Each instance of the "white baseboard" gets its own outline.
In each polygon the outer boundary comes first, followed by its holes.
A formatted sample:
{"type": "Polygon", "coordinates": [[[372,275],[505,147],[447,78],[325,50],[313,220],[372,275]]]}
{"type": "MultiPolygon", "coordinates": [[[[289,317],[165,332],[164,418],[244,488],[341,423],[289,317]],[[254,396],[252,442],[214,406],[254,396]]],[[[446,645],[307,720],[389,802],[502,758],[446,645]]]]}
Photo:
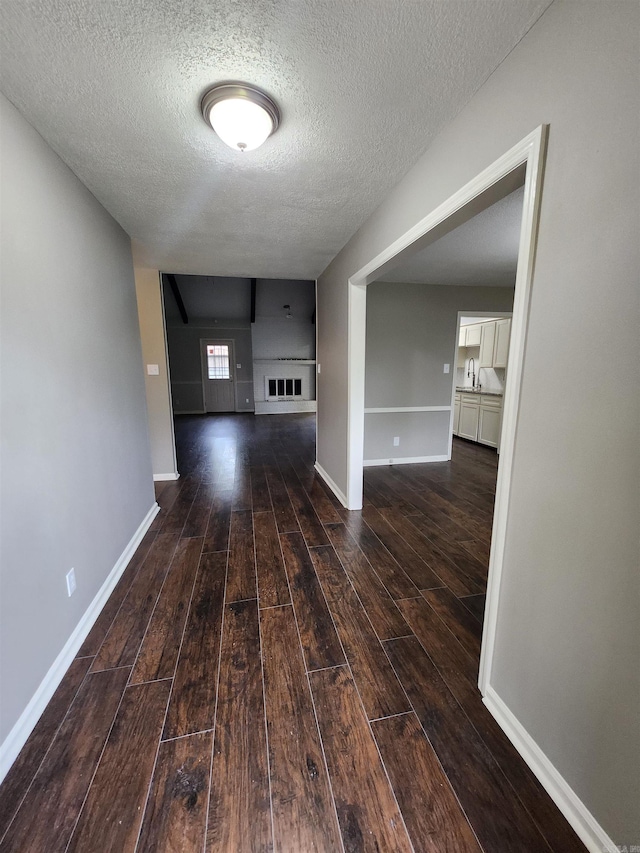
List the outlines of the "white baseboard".
{"type": "Polygon", "coordinates": [[[364,460],[363,467],[384,466],[402,464],[410,464],[434,462],[442,462],[449,461],[450,457],[446,455],[421,456],[417,457],[408,457],[364,460]]]}
{"type": "Polygon", "coordinates": [[[173,481],[178,480],[180,476],[177,470],[176,472],[156,474],[153,475],[153,481],[173,481]]]}
{"type": "Polygon", "coordinates": [[[345,508],[348,508],[347,498],[337,485],[320,464],[316,460],[314,467],[317,472],[322,478],[345,508]]]}
{"type": "Polygon", "coordinates": [[[483,700],[488,709],[560,810],[590,853],[619,850],[614,843],[570,786],[490,685],[483,700]]]}
{"type": "Polygon", "coordinates": [[[50,668],[18,720],[0,747],[0,782],[3,780],[34,728],[105,604],[152,522],[160,510],[159,505],[155,502],[127,545],[103,584],[50,668]]]}

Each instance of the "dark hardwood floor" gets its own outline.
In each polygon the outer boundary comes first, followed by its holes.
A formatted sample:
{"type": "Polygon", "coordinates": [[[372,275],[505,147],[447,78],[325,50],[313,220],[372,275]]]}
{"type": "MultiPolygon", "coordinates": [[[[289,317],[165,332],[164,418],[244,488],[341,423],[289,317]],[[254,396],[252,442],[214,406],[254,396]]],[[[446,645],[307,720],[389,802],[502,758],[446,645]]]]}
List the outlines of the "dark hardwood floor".
{"type": "Polygon", "coordinates": [[[19,853],[171,851],[209,853],[333,853],[446,851],[450,853],[570,853],[585,849],[484,706],[476,685],[497,463],[493,450],[456,440],[452,462],[366,469],[364,510],[348,513],[314,472],[315,417],[308,415],[270,416],[179,416],[176,425],[180,481],[158,484],[159,513],[0,790],[0,851],[19,853]]]}

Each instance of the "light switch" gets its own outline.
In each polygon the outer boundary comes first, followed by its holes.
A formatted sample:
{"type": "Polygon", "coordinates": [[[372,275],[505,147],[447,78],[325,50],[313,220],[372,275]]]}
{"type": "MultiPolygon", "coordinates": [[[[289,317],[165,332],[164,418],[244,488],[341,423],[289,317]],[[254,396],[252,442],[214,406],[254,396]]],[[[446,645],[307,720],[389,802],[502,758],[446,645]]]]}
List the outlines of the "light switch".
{"type": "Polygon", "coordinates": [[[450,364],[446,363],[444,365],[444,371],[443,369],[444,374],[448,374],[450,371],[450,364]]]}
{"type": "Polygon", "coordinates": [[[321,372],[321,366],[318,362],[317,367],[317,373],[320,374],[321,372]]]}
{"type": "Polygon", "coordinates": [[[157,364],[147,364],[147,374],[151,376],[152,375],[159,375],[159,365],[157,364]]]}
{"type": "Polygon", "coordinates": [[[237,369],[241,369],[241,364],[239,363],[237,363],[236,366],[237,369]]]}

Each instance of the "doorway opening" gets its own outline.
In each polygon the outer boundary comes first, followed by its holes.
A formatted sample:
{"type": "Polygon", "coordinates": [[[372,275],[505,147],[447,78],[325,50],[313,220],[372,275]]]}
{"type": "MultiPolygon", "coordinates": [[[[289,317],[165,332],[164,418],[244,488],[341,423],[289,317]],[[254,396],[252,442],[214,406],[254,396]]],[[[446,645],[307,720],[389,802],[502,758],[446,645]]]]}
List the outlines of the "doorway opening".
{"type": "Polygon", "coordinates": [[[498,474],[489,563],[489,571],[479,674],[479,686],[482,693],[486,693],[490,681],[509,506],[512,467],[516,437],[518,410],[541,192],[547,127],[542,125],[534,131],[353,275],[348,282],[348,378],[347,505],[350,510],[362,508],[365,431],[365,381],[367,314],[367,286],[380,280],[385,273],[522,186],[524,191],[510,334],[510,367],[506,380],[502,417],[501,462],[498,474]]]}

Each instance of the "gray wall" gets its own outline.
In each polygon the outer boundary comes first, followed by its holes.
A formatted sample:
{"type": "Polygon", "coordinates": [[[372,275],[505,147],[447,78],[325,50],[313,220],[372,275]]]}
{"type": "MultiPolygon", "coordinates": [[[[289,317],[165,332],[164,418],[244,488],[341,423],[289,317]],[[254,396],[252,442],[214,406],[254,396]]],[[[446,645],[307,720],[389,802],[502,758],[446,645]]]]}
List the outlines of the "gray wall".
{"type": "MultiPolygon", "coordinates": [[[[462,287],[376,282],[367,287],[365,408],[385,408],[429,406],[451,406],[457,354],[457,311],[510,311],[513,303],[513,288],[462,287]],[[445,375],[442,367],[447,362],[451,371],[445,375]]],[[[365,413],[364,460],[382,460],[448,455],[450,430],[450,412],[365,413]],[[399,447],[392,446],[395,435],[401,439],[399,447]]]]}
{"type": "Polygon", "coordinates": [[[190,325],[167,325],[167,336],[174,413],[204,412],[200,344],[200,339],[232,339],[235,343],[235,363],[241,363],[241,368],[236,368],[236,411],[254,411],[253,388],[253,366],[251,332],[250,325],[227,327],[221,324],[216,326],[190,325]]]}
{"type": "Polygon", "coordinates": [[[2,190],[0,237],[2,253],[1,334],[2,392],[2,514],[0,584],[1,701],[0,739],[5,739],[154,502],[140,341],[129,238],[9,102],[0,95],[2,190]],[[73,566],[77,574],[77,591],[68,598],[64,575],[73,566]]]}
{"type": "Polygon", "coordinates": [[[341,488],[346,490],[347,408],[347,278],[541,123],[551,124],[526,348],[492,686],[616,843],[637,843],[640,838],[640,713],[638,535],[640,472],[638,468],[638,370],[631,374],[620,366],[638,364],[638,227],[640,220],[638,201],[638,40],[640,5],[630,2],[567,2],[556,0],[321,276],[318,285],[318,359],[323,366],[318,389],[318,461],[341,488]],[[583,382],[574,382],[576,365],[590,365],[583,382]]]}

